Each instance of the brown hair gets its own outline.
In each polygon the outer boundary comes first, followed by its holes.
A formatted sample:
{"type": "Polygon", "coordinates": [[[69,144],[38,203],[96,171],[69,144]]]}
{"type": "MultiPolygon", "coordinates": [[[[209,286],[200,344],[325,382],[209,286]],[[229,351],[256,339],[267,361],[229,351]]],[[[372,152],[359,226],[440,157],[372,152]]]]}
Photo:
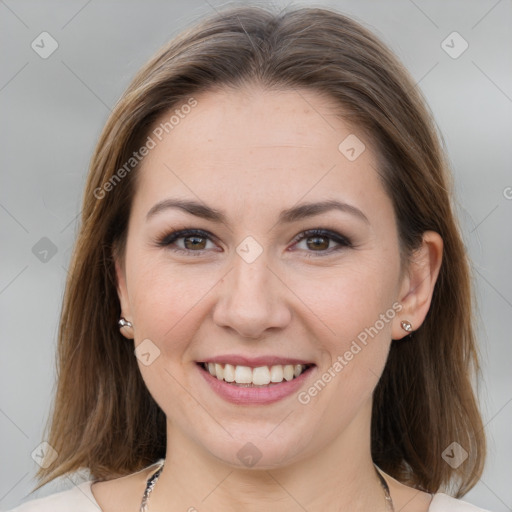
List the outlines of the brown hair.
{"type": "Polygon", "coordinates": [[[379,172],[394,207],[401,244],[407,256],[418,246],[426,229],[438,232],[444,240],[444,255],[431,306],[424,323],[411,337],[392,344],[384,372],[375,390],[372,423],[372,457],[382,470],[404,483],[433,493],[452,486],[457,497],[464,495],[481,477],[485,454],[484,431],[470,379],[480,372],[474,334],[469,266],[450,201],[448,168],[433,121],[417,88],[398,60],[373,34],[354,21],[334,11],[317,8],[299,8],[277,14],[260,7],[233,7],[205,19],[167,44],[138,73],[110,115],[93,156],[83,198],[81,225],[69,270],[61,316],[58,347],[58,383],[47,440],[59,454],[52,466],[38,471],[39,487],[57,477],[87,467],[94,479],[111,479],[137,471],[166,455],[166,417],[146,389],[133,353],[133,344],[126,343],[116,326],[120,313],[113,259],[114,249],[122,258],[131,203],[136,187],[136,166],[119,180],[119,171],[144,141],[155,121],[171,108],[195,95],[216,87],[237,87],[253,83],[270,89],[309,89],[329,96],[341,109],[343,117],[366,132],[379,158],[379,172]],[[442,459],[442,452],[455,441],[469,453],[468,459],[455,470],[442,459]]]}

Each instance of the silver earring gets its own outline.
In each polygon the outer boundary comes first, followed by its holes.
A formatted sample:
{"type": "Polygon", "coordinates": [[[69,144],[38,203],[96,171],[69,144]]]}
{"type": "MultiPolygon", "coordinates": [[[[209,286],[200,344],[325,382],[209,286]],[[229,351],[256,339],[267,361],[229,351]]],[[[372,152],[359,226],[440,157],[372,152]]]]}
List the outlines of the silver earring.
{"type": "Polygon", "coordinates": [[[410,332],[412,331],[412,324],[408,321],[401,321],[401,326],[405,331],[410,332]]]}
{"type": "Polygon", "coordinates": [[[118,322],[118,324],[120,328],[124,327],[128,327],[132,328],[133,327],[132,323],[128,321],[122,317],[121,317],[118,322]]]}

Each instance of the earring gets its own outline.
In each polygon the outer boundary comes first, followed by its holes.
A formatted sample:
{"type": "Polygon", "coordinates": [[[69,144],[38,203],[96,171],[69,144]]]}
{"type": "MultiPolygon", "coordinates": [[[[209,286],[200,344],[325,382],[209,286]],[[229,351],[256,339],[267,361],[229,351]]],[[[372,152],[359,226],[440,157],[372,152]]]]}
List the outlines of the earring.
{"type": "Polygon", "coordinates": [[[405,331],[410,332],[412,331],[412,324],[408,321],[404,320],[406,321],[401,321],[401,326],[405,331]]]}
{"type": "Polygon", "coordinates": [[[132,323],[128,321],[122,317],[121,317],[118,322],[118,324],[120,328],[124,327],[128,327],[132,328],[133,327],[132,323]]]}

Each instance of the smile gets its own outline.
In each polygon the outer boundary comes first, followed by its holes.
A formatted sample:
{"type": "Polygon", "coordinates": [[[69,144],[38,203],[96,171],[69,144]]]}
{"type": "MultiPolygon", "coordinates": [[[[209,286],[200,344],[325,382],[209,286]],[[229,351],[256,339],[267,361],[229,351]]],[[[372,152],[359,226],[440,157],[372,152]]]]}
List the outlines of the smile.
{"type": "Polygon", "coordinates": [[[282,383],[284,381],[290,381],[298,377],[312,365],[297,364],[293,364],[251,367],[247,366],[215,363],[211,362],[204,362],[199,364],[214,377],[221,381],[244,387],[248,387],[265,386],[282,383]]]}
{"type": "Polygon", "coordinates": [[[240,364],[223,363],[224,358],[219,357],[214,361],[207,361],[197,362],[195,366],[207,385],[207,388],[222,399],[233,404],[250,406],[267,405],[297,394],[309,378],[313,378],[317,368],[315,364],[300,364],[296,361],[292,364],[279,364],[275,361],[265,366],[266,361],[250,362],[255,366],[247,366],[246,360],[244,365],[240,364]]]}

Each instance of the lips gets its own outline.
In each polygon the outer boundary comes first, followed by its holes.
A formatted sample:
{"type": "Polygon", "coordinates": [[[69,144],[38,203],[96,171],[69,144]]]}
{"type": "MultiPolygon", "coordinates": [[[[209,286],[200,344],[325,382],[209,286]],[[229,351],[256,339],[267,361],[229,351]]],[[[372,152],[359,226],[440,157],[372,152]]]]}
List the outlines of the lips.
{"type": "MultiPolygon", "coordinates": [[[[278,365],[283,367],[283,378],[281,382],[270,382],[267,384],[254,384],[254,379],[258,383],[261,375],[257,376],[259,372],[266,372],[258,369],[262,366],[245,367],[252,372],[251,383],[226,382],[223,377],[221,380],[218,375],[213,376],[207,368],[209,363],[205,361],[196,363],[196,367],[201,380],[205,382],[209,389],[224,400],[238,405],[249,406],[259,406],[271,404],[292,396],[296,394],[309,380],[314,378],[317,368],[315,364],[306,364],[305,367],[299,375],[295,378],[295,365],[290,365],[294,370],[293,378],[289,380],[284,379],[284,368],[288,365],[278,365]],[[253,375],[256,371],[256,377],[253,375]]],[[[223,371],[228,364],[214,363],[209,361],[210,364],[222,366],[223,371]]],[[[272,366],[279,366],[273,364],[267,371],[271,372],[272,366]]],[[[235,368],[244,365],[231,365],[235,368]]],[[[275,380],[279,376],[274,374],[275,380]]],[[[264,382],[266,382],[266,376],[264,382]]]]}
{"type": "Polygon", "coordinates": [[[207,356],[203,359],[195,362],[199,373],[213,391],[227,401],[239,404],[252,405],[258,405],[268,404],[282,399],[292,394],[300,388],[316,368],[316,364],[309,360],[271,355],[266,356],[250,357],[234,354],[223,354],[214,356],[207,356]]]}

